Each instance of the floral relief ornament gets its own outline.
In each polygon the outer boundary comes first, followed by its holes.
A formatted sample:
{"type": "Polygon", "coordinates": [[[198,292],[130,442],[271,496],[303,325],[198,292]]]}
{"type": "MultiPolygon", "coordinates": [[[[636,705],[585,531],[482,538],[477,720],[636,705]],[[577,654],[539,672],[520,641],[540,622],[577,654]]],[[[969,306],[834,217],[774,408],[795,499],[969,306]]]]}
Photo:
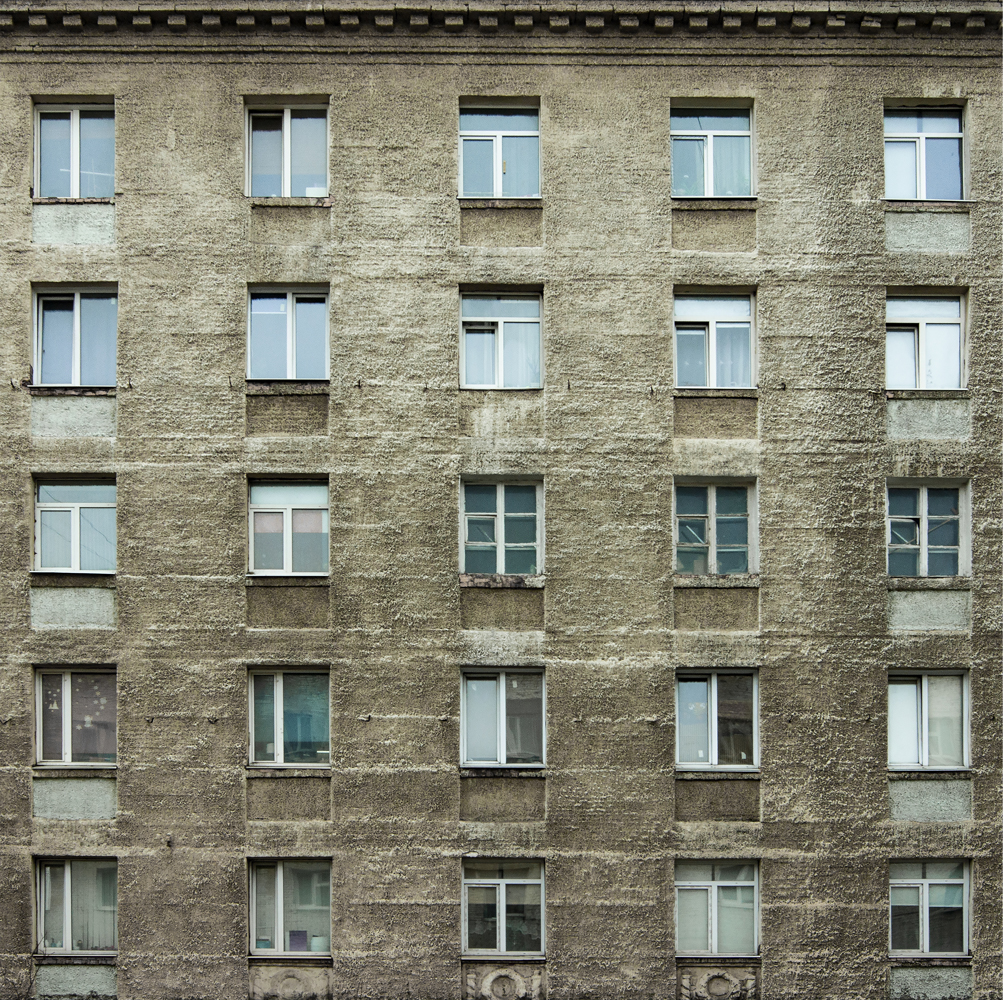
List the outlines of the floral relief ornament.
{"type": "Polygon", "coordinates": [[[713,970],[695,977],[688,972],[682,974],[680,982],[681,990],[681,1000],[757,1000],[756,982],[754,977],[740,979],[725,970],[713,970]]]}

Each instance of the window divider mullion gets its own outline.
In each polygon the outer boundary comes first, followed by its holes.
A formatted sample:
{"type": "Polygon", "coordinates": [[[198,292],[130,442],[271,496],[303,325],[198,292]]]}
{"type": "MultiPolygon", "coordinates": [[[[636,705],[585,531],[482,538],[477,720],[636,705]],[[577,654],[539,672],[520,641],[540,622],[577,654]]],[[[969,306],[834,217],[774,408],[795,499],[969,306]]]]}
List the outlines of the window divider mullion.
{"type": "Polygon", "coordinates": [[[70,111],[70,198],[80,198],[80,160],[79,135],[80,113],[78,108],[70,111]]]}
{"type": "Polygon", "coordinates": [[[72,679],[70,671],[62,673],[62,716],[61,721],[63,746],[61,755],[64,763],[72,763],[72,679]]]}
{"type": "Polygon", "coordinates": [[[274,762],[284,764],[284,705],[283,672],[277,670],[273,678],[273,738],[275,742],[273,756],[274,762]]]}
{"type": "Polygon", "coordinates": [[[505,524],[504,501],[504,484],[498,483],[496,487],[496,543],[498,547],[498,557],[496,561],[496,568],[498,572],[504,574],[507,568],[505,554],[505,524]]]}
{"type": "Polygon", "coordinates": [[[73,292],[72,332],[71,353],[71,382],[75,385],[81,385],[81,330],[80,325],[81,301],[80,292],[73,292]]]}
{"type": "Polygon", "coordinates": [[[276,866],[274,904],[274,924],[276,931],[276,939],[275,943],[276,951],[282,953],[286,951],[285,944],[283,900],[284,896],[284,872],[282,860],[276,860],[276,866]]]}
{"type": "Polygon", "coordinates": [[[295,344],[296,330],[295,319],[296,297],[291,291],[287,296],[287,334],[286,339],[287,359],[286,368],[287,378],[296,379],[295,360],[295,344]]]}
{"type": "Polygon", "coordinates": [[[280,189],[283,197],[290,197],[291,187],[291,109],[286,107],[283,111],[282,126],[282,175],[280,183],[280,189]]]}
{"type": "Polygon", "coordinates": [[[710,675],[708,714],[709,732],[708,762],[713,766],[718,765],[718,676],[715,672],[710,675]]]}
{"type": "Polygon", "coordinates": [[[63,863],[64,874],[63,881],[63,950],[72,951],[71,903],[72,894],[71,877],[71,861],[67,858],[63,863]]]}
{"type": "Polygon", "coordinates": [[[507,711],[506,698],[506,686],[505,671],[500,671],[498,675],[498,696],[496,700],[496,756],[498,764],[507,764],[505,740],[506,715],[507,711]]]}
{"type": "Polygon", "coordinates": [[[71,572],[80,572],[80,505],[73,505],[70,507],[71,519],[70,523],[71,529],[70,562],[70,568],[71,572]]]}
{"type": "Polygon", "coordinates": [[[921,767],[929,767],[929,688],[928,683],[929,675],[925,673],[920,677],[920,702],[919,763],[921,767]]]}

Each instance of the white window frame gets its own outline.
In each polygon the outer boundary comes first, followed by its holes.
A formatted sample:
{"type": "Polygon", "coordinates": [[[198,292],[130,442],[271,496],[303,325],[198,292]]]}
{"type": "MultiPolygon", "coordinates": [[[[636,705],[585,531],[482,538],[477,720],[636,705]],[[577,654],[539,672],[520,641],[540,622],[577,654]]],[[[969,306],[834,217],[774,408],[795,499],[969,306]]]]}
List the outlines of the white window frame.
{"type": "MultiPolygon", "coordinates": [[[[546,915],[545,864],[542,859],[531,858],[524,861],[540,865],[540,879],[488,878],[467,879],[463,872],[461,864],[462,898],[461,916],[462,930],[462,952],[464,956],[503,956],[507,958],[526,957],[541,957],[545,955],[547,946],[546,915]],[[503,949],[471,949],[468,944],[468,887],[494,887],[497,892],[496,901],[497,922],[496,931],[496,943],[504,943],[506,904],[506,889],[507,885],[536,885],[540,886],[541,950],[536,952],[507,951],[503,949]]],[[[502,861],[519,861],[524,859],[498,859],[502,861]]]]}
{"type": "Polygon", "coordinates": [[[739,577],[759,573],[758,524],[758,481],[690,480],[677,478],[674,483],[672,495],[673,509],[673,529],[672,570],[674,575],[689,578],[702,575],[683,573],[676,569],[679,532],[678,524],[679,518],[676,488],[681,487],[696,487],[708,489],[708,576],[739,577]],[[748,573],[717,573],[716,487],[735,488],[741,487],[747,489],[748,525],[748,573]]]}
{"type": "Polygon", "coordinates": [[[495,199],[538,200],[542,199],[542,182],[543,166],[541,136],[541,131],[539,127],[540,109],[539,105],[505,103],[491,104],[471,104],[461,103],[459,110],[461,115],[465,112],[498,112],[515,111],[536,112],[538,119],[538,128],[534,130],[458,130],[458,168],[457,188],[460,199],[475,199],[489,197],[495,199]],[[502,155],[503,137],[533,137],[538,139],[538,156],[540,168],[536,195],[521,195],[507,196],[503,194],[504,165],[502,155]],[[492,139],[493,182],[494,192],[491,196],[479,195],[465,195],[463,188],[463,139],[492,139]]]}
{"type": "Polygon", "coordinates": [[[249,734],[248,755],[248,766],[255,768],[329,769],[331,748],[330,677],[329,670],[290,667],[269,669],[265,667],[249,670],[248,697],[248,730],[249,734]],[[285,674],[312,674],[324,676],[328,682],[328,762],[309,763],[297,762],[285,763],[284,758],[284,695],[283,680],[285,674]],[[258,676],[272,676],[274,685],[273,693],[275,761],[259,761],[254,758],[255,733],[254,728],[254,679],[258,676]]]}
{"type": "MultiPolygon", "coordinates": [[[[284,888],[284,867],[286,861],[298,863],[302,862],[318,864],[325,862],[332,868],[332,859],[325,857],[291,857],[282,859],[266,858],[249,858],[249,936],[248,941],[249,953],[253,956],[279,956],[290,959],[308,959],[331,955],[331,947],[325,952],[301,951],[290,952],[283,949],[258,949],[255,944],[255,933],[257,925],[257,870],[259,865],[276,867],[275,897],[275,940],[284,944],[285,939],[284,888]]],[[[328,937],[329,943],[333,938],[330,917],[334,907],[329,903],[329,918],[328,937]]],[[[333,869],[328,885],[333,889],[333,869]]],[[[318,910],[323,907],[310,907],[318,910]]]]}
{"type": "MultiPolygon", "coordinates": [[[[118,949],[106,950],[83,950],[65,946],[66,942],[72,942],[72,861],[85,861],[114,863],[116,867],[116,908],[117,912],[117,858],[81,856],[75,857],[64,857],[42,856],[35,859],[36,890],[35,895],[36,917],[36,954],[86,956],[95,956],[118,955],[118,949]],[[64,877],[63,896],[63,947],[59,948],[43,945],[44,935],[45,892],[44,877],[45,865],[63,864],[64,877]]],[[[116,912],[115,938],[117,943],[117,916],[116,912]]],[[[102,905],[99,909],[106,910],[111,908],[102,905]]]]}
{"type": "Polygon", "coordinates": [[[968,197],[967,171],[966,112],[964,105],[887,105],[883,108],[882,117],[890,112],[951,111],[958,112],[960,117],[960,131],[939,133],[927,132],[915,132],[887,133],[883,122],[882,152],[884,157],[886,142],[912,143],[916,148],[916,166],[917,170],[916,185],[917,195],[915,199],[909,198],[904,199],[883,197],[889,201],[940,200],[926,198],[926,139],[955,139],[961,142],[960,171],[961,197],[956,201],[965,201],[968,197]]]}
{"type": "MultiPolygon", "coordinates": [[[[118,291],[117,286],[101,287],[76,287],[64,288],[40,286],[34,290],[34,333],[33,372],[37,373],[38,381],[33,381],[34,385],[57,387],[76,387],[81,385],[81,295],[94,295],[115,298],[117,307],[118,291]],[[47,383],[41,381],[42,371],[42,342],[43,330],[42,311],[44,299],[73,299],[73,330],[71,367],[72,381],[68,383],[47,383]]],[[[109,386],[98,385],[92,386],[96,388],[114,388],[116,383],[112,382],[109,386]]],[[[117,323],[116,325],[116,369],[117,367],[117,323]]]]}
{"type": "MultiPolygon", "coordinates": [[[[971,768],[970,736],[970,679],[968,671],[913,671],[903,670],[888,673],[889,689],[893,682],[901,683],[907,681],[918,682],[919,688],[918,702],[919,706],[918,729],[919,763],[888,763],[888,770],[896,772],[934,771],[954,772],[971,768]],[[928,681],[931,676],[953,676],[962,678],[962,713],[963,763],[959,765],[929,765],[929,704],[928,681]]],[[[892,721],[888,717],[889,736],[892,721]]]]}
{"type": "MultiPolygon", "coordinates": [[[[36,103],[34,109],[34,156],[33,189],[35,196],[41,198],[41,115],[53,113],[70,113],[70,195],[56,200],[63,201],[80,199],[80,141],[79,130],[80,112],[98,111],[103,112],[112,111],[113,117],[117,119],[115,103],[81,104],[77,105],[36,103]]],[[[113,201],[113,197],[99,201],[113,201]]],[[[47,199],[53,196],[43,196],[47,199]]]]}
{"type": "Polygon", "coordinates": [[[35,673],[35,767],[56,767],[60,768],[113,769],[117,768],[117,695],[116,698],[116,762],[73,762],[72,757],[72,676],[77,673],[110,675],[117,678],[116,670],[100,666],[79,665],[69,669],[58,667],[37,667],[35,673]],[[43,746],[43,676],[55,676],[60,674],[62,678],[61,698],[62,708],[62,760],[46,759],[42,756],[43,746]]]}
{"type": "Polygon", "coordinates": [[[518,770],[541,769],[546,768],[547,730],[547,698],[545,669],[532,667],[493,669],[489,667],[480,668],[470,667],[463,670],[461,676],[461,766],[467,768],[514,769],[518,770]],[[542,762],[508,764],[505,759],[507,754],[506,727],[506,700],[507,696],[506,679],[507,674],[528,675],[539,675],[542,683],[541,719],[542,737],[542,762]],[[466,703],[467,679],[496,678],[499,686],[498,711],[496,719],[496,738],[497,752],[495,761],[469,760],[467,750],[467,733],[468,719],[466,703]]]}
{"type": "MultiPolygon", "coordinates": [[[[82,508],[109,508],[117,510],[117,493],[115,503],[103,502],[42,502],[38,500],[38,487],[46,482],[36,480],[34,484],[35,495],[34,504],[35,509],[34,524],[34,552],[33,567],[35,572],[54,573],[85,573],[89,575],[114,575],[118,569],[102,570],[80,570],[80,512],[82,508]],[[41,567],[41,515],[43,511],[69,511],[71,515],[71,565],[67,567],[41,567]]],[[[111,482],[95,483],[81,481],[80,485],[116,485],[111,482]]],[[[117,562],[117,543],[116,545],[116,564],[117,562]]]]}
{"type": "Polygon", "coordinates": [[[289,382],[310,381],[315,382],[330,381],[330,297],[327,289],[319,289],[312,291],[308,289],[291,290],[283,287],[257,287],[253,286],[248,288],[247,305],[247,380],[257,382],[273,382],[284,381],[289,382]],[[298,298],[313,299],[323,298],[325,313],[325,350],[324,354],[325,372],[321,378],[305,378],[297,374],[265,379],[251,376],[251,351],[252,298],[257,295],[273,297],[285,296],[287,305],[286,320],[286,372],[295,372],[296,364],[296,330],[295,307],[298,298]]]}
{"type": "Polygon", "coordinates": [[[683,104],[672,102],[670,108],[670,152],[672,138],[700,138],[704,140],[704,195],[679,195],[672,193],[671,198],[681,200],[700,200],[713,199],[732,200],[753,199],[757,197],[757,173],[755,131],[754,102],[737,103],[683,104]],[[713,192],[713,139],[715,135],[728,136],[748,136],[750,141],[750,193],[746,195],[720,195],[713,192]],[[696,113],[717,111],[749,111],[749,130],[718,130],[683,129],[677,130],[671,128],[671,113],[696,113]]]}
{"type": "Polygon", "coordinates": [[[496,575],[539,576],[545,573],[544,530],[544,483],[540,480],[509,479],[487,481],[469,480],[463,479],[460,484],[459,555],[461,573],[467,573],[465,566],[466,526],[468,516],[476,518],[494,517],[496,525],[496,538],[495,545],[497,553],[496,565],[505,558],[504,520],[505,516],[504,486],[536,486],[536,533],[537,569],[535,574],[511,574],[504,570],[496,570],[496,575]],[[474,513],[467,515],[465,508],[465,489],[466,485],[481,486],[495,486],[497,491],[496,510],[495,514],[482,514],[474,513]]]}
{"type": "Polygon", "coordinates": [[[251,479],[248,483],[248,563],[247,575],[257,577],[272,576],[319,577],[330,577],[330,551],[328,555],[329,568],[324,571],[293,571],[292,566],[292,516],[294,510],[320,510],[328,513],[328,534],[330,546],[330,501],[329,484],[326,480],[302,481],[302,485],[324,485],[328,492],[328,502],[322,505],[302,502],[288,505],[277,505],[273,504],[251,505],[250,500],[250,488],[255,485],[286,485],[288,481],[275,481],[251,479]],[[283,517],[283,569],[254,569],[254,513],[281,513],[283,517]]]}
{"type": "MultiPolygon", "coordinates": [[[[920,888],[920,950],[891,949],[892,936],[891,902],[889,897],[889,931],[888,936],[889,954],[893,956],[956,957],[970,954],[971,947],[970,934],[970,910],[971,904],[970,865],[967,860],[961,862],[964,876],[960,879],[934,878],[895,878],[889,875],[889,890],[896,888],[920,888]],[[962,932],[963,950],[959,952],[929,952],[929,922],[930,918],[929,889],[931,885],[963,885],[963,928],[962,932]]],[[[936,863],[941,859],[927,858],[919,861],[936,863]]],[[[958,863],[958,859],[944,859],[948,863],[958,863]]]]}
{"type": "Polygon", "coordinates": [[[711,670],[681,670],[676,677],[676,762],[675,767],[677,771],[714,771],[758,772],[760,757],[760,729],[758,669],[735,669],[711,670]],[[753,683],[753,760],[748,764],[718,764],[718,679],[720,675],[737,676],[751,676],[753,683]],[[709,681],[708,693],[709,737],[709,763],[681,762],[680,757],[679,694],[680,681],[705,679],[709,681]]]}
{"type": "Polygon", "coordinates": [[[699,859],[681,858],[680,861],[702,863],[714,865],[723,864],[749,865],[753,867],[754,877],[753,882],[728,880],[684,881],[674,880],[675,889],[674,906],[678,940],[678,893],[680,889],[708,889],[708,935],[709,951],[688,952],[676,949],[678,955],[708,955],[728,957],[751,957],[759,955],[761,946],[760,933],[760,916],[759,859],[699,859]],[[718,897],[717,888],[722,887],[750,887],[754,889],[754,911],[753,930],[754,950],[750,953],[718,952],[718,897]]]}
{"type": "Polygon", "coordinates": [[[268,196],[254,195],[255,198],[287,198],[291,197],[291,117],[293,111],[323,111],[325,116],[325,195],[303,196],[309,198],[330,198],[330,109],[328,104],[305,104],[273,105],[245,102],[245,196],[252,197],[252,115],[263,114],[282,115],[282,160],[281,195],[268,196]]]}
{"type": "MultiPolygon", "coordinates": [[[[915,387],[887,387],[891,391],[927,391],[928,387],[924,384],[926,375],[926,328],[928,324],[939,325],[950,324],[953,320],[921,318],[908,318],[886,319],[886,351],[888,331],[895,329],[915,329],[916,343],[916,360],[917,374],[915,387]]],[[[968,375],[967,354],[967,304],[965,295],[948,293],[929,295],[891,294],[886,295],[886,310],[888,301],[908,299],[957,299],[959,303],[959,316],[957,322],[960,327],[960,385],[956,387],[936,387],[929,390],[940,392],[960,392],[967,388],[968,375]]],[[[886,386],[889,378],[886,365],[886,386]]]]}
{"type": "Polygon", "coordinates": [[[473,293],[465,292],[461,294],[460,325],[460,389],[496,390],[512,392],[539,389],[543,388],[544,372],[544,355],[543,346],[544,340],[542,295],[540,293],[510,294],[499,293],[497,297],[503,298],[522,299],[536,298],[539,303],[539,315],[535,321],[539,327],[540,345],[540,382],[536,385],[504,387],[504,358],[505,326],[509,323],[534,323],[532,317],[464,318],[462,314],[462,304],[465,297],[477,298],[489,293],[473,293]],[[495,367],[496,381],[490,384],[467,383],[465,379],[466,371],[466,332],[467,328],[482,328],[493,327],[495,331],[495,367]]]}
{"type": "Polygon", "coordinates": [[[675,387],[681,391],[722,388],[728,391],[758,388],[758,361],[756,312],[758,296],[754,293],[725,291],[679,292],[675,294],[673,304],[673,358],[675,387]],[[739,322],[733,319],[688,319],[675,317],[675,301],[679,298],[748,298],[750,308],[749,318],[750,334],[750,386],[721,387],[716,384],[717,374],[717,327],[719,323],[727,325],[739,322]],[[678,332],[680,327],[685,329],[703,327],[707,332],[707,384],[703,386],[679,385],[680,368],[678,354],[678,332]]]}
{"type": "MultiPolygon", "coordinates": [[[[959,489],[959,536],[958,577],[971,577],[971,553],[970,492],[968,482],[957,480],[933,480],[913,481],[901,479],[887,479],[885,492],[886,510],[886,547],[885,571],[888,575],[888,557],[891,551],[891,531],[892,517],[890,510],[888,489],[920,489],[920,536],[919,541],[920,557],[919,576],[889,576],[889,579],[934,579],[949,580],[953,577],[930,577],[928,571],[928,489],[959,489]]],[[[905,516],[896,514],[896,518],[905,516]]]]}

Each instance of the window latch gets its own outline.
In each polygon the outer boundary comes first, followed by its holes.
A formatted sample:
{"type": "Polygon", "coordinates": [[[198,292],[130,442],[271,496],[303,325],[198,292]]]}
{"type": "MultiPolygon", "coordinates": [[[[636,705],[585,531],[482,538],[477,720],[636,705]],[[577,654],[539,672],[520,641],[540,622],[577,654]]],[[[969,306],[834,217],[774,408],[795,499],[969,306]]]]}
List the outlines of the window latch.
{"type": "Polygon", "coordinates": [[[507,170],[506,162],[503,158],[503,175],[507,170]]]}

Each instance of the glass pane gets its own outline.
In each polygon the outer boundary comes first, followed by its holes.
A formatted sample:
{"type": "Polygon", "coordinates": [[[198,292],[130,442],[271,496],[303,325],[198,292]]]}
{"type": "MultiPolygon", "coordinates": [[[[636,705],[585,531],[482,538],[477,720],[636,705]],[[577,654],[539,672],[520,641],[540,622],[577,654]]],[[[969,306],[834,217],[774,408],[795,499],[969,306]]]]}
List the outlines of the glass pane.
{"type": "Polygon", "coordinates": [[[751,315],[751,300],[748,295],[738,296],[688,296],[680,295],[674,299],[674,314],[677,319],[701,319],[722,321],[748,319],[751,315]]]}
{"type": "Polygon", "coordinates": [[[116,678],[114,674],[104,673],[82,673],[74,672],[71,676],[72,734],[72,761],[77,762],[92,762],[113,763],[116,759],[116,678]]]}
{"type": "Polygon", "coordinates": [[[292,510],[292,572],[327,572],[329,565],[328,511],[315,510],[292,510]]]}
{"type": "Polygon", "coordinates": [[[41,384],[70,384],[73,380],[73,299],[46,298],[42,298],[41,313],[41,384]]]}
{"type": "Polygon", "coordinates": [[[323,379],[327,377],[327,306],[324,298],[306,298],[298,297],[295,301],[295,368],[294,377],[298,379],[323,379]]]}
{"type": "Polygon", "coordinates": [[[916,328],[888,328],[886,335],[886,384],[888,388],[917,388],[917,373],[916,354],[917,332],[916,328]]]}
{"type": "Polygon", "coordinates": [[[959,388],[961,384],[961,324],[927,324],[926,329],[926,356],[924,360],[926,388],[959,388]]]}
{"type": "Polygon", "coordinates": [[[506,319],[511,318],[540,318],[540,296],[519,297],[513,296],[463,295],[460,309],[464,318],[506,319]]]}
{"type": "Polygon", "coordinates": [[[531,131],[539,131],[539,111],[530,109],[510,110],[480,110],[469,109],[460,111],[460,131],[504,131],[508,132],[531,131]]]}
{"type": "Polygon", "coordinates": [[[493,141],[489,139],[463,139],[462,144],[462,197],[492,197],[494,193],[493,158],[493,141]]]}
{"type": "Polygon", "coordinates": [[[919,575],[919,550],[904,549],[902,550],[888,550],[888,572],[890,576],[914,577],[919,575]]]}
{"type": "Polygon", "coordinates": [[[492,386],[496,385],[495,366],[495,327],[464,327],[464,384],[470,386],[492,386]]]}
{"type": "Polygon", "coordinates": [[[705,544],[707,540],[707,518],[679,518],[677,522],[678,528],[678,541],[679,545],[705,544]]]}
{"type": "Polygon", "coordinates": [[[38,500],[42,503],[52,502],[63,503],[114,503],[116,499],[116,487],[113,483],[98,484],[43,482],[38,484],[38,500]]]}
{"type": "Polygon", "coordinates": [[[890,680],[888,694],[888,755],[889,764],[899,765],[920,764],[919,731],[919,685],[914,679],[902,680],[890,680]]]}
{"type": "Polygon", "coordinates": [[[707,386],[707,332],[705,328],[676,328],[676,340],[677,384],[681,386],[707,386]]]}
{"type": "Polygon", "coordinates": [[[463,866],[465,879],[540,879],[542,874],[542,867],[540,862],[508,860],[486,859],[484,860],[465,860],[463,866]]]}
{"type": "Polygon", "coordinates": [[[942,200],[959,200],[962,196],[961,139],[929,138],[926,141],[926,198],[942,200]]]}
{"type": "Polygon", "coordinates": [[[955,576],[959,574],[958,555],[957,550],[937,550],[930,548],[928,555],[928,575],[932,577],[938,577],[955,576]]]}
{"type": "Polygon", "coordinates": [[[283,920],[286,951],[329,953],[331,928],[330,913],[330,889],[331,869],[330,862],[284,861],[283,866],[283,920]]]}
{"type": "Polygon", "coordinates": [[[721,574],[747,573],[749,569],[747,548],[724,548],[719,544],[717,551],[717,560],[716,573],[721,574]]]}
{"type": "Polygon", "coordinates": [[[291,177],[290,196],[295,197],[325,197],[327,193],[327,138],[326,113],[322,111],[291,111],[291,129],[290,142],[291,177]]]}
{"type": "Polygon", "coordinates": [[[466,726],[466,758],[471,761],[498,762],[498,678],[479,678],[467,677],[466,682],[465,722],[466,726]]]}
{"type": "Polygon", "coordinates": [[[885,197],[889,199],[917,199],[917,144],[913,141],[885,141],[885,197]]]}
{"type": "Polygon", "coordinates": [[[82,295],[80,301],[80,381],[82,385],[114,386],[116,381],[117,296],[82,295]]]}
{"type": "Polygon", "coordinates": [[[326,506],[328,501],[328,484],[301,483],[290,483],[252,484],[250,491],[250,504],[255,505],[274,505],[278,506],[307,505],[326,506]]]}
{"type": "Polygon", "coordinates": [[[750,114],[749,110],[731,109],[682,109],[671,113],[670,120],[671,131],[681,130],[732,131],[750,131],[750,114]]]}
{"type": "Polygon", "coordinates": [[[886,301],[886,315],[889,320],[900,319],[955,319],[960,317],[960,299],[956,297],[950,298],[923,297],[917,298],[890,297],[886,301]]]}
{"type": "Polygon", "coordinates": [[[540,323],[515,323],[509,322],[504,324],[503,358],[504,386],[508,388],[533,388],[541,386],[540,343],[540,323]]]}
{"type": "Polygon", "coordinates": [[[40,530],[40,565],[42,569],[71,568],[71,523],[72,513],[68,511],[55,511],[43,510],[39,512],[40,530]]]}
{"type": "Polygon", "coordinates": [[[506,762],[510,764],[542,762],[543,742],[543,676],[539,674],[506,674],[506,762]]]}
{"type": "Polygon", "coordinates": [[[895,519],[890,520],[890,535],[891,543],[895,545],[918,545],[919,535],[919,525],[918,520],[895,519]]]}
{"type": "Polygon", "coordinates": [[[282,169],[282,114],[251,114],[251,195],[259,197],[279,197],[282,193],[281,181],[282,169]]]}
{"type": "Polygon", "coordinates": [[[540,193],[540,177],[539,136],[502,136],[502,194],[507,197],[537,197],[540,193]]]}
{"type": "Polygon", "coordinates": [[[510,885],[506,885],[506,909],[505,950],[511,952],[538,952],[542,950],[542,939],[541,902],[542,890],[540,885],[510,885]]]}
{"type": "Polygon", "coordinates": [[[469,573],[497,573],[497,556],[495,548],[474,548],[467,546],[465,550],[465,559],[464,572],[469,573]]]}
{"type": "Polygon", "coordinates": [[[922,862],[909,862],[891,862],[889,865],[889,875],[891,880],[908,880],[924,878],[924,866],[922,862]]]}
{"type": "Polygon", "coordinates": [[[678,681],[678,729],[679,763],[711,764],[709,751],[710,741],[708,702],[709,679],[686,679],[678,681]]]}
{"type": "Polygon", "coordinates": [[[275,683],[273,675],[253,675],[253,761],[268,762],[275,760],[275,683]]]}
{"type": "Polygon", "coordinates": [[[495,543],[495,533],[496,517],[466,517],[466,541],[472,543],[495,543]]]}
{"type": "Polygon", "coordinates": [[[536,516],[505,516],[505,536],[507,544],[536,543],[536,516]]]}
{"type": "Polygon", "coordinates": [[[964,952],[963,904],[964,887],[960,885],[944,885],[930,884],[929,889],[929,929],[930,937],[928,950],[932,952],[964,952]]]}
{"type": "Polygon", "coordinates": [[[251,307],[249,376],[253,379],[274,379],[287,377],[288,302],[286,296],[251,295],[251,307]]]}
{"type": "Polygon", "coordinates": [[[891,515],[914,516],[919,514],[919,490],[906,488],[889,488],[888,493],[889,512],[891,515]]]}
{"type": "Polygon", "coordinates": [[[42,736],[41,759],[48,761],[61,761],[63,756],[62,724],[63,720],[62,691],[62,674],[42,674],[41,679],[41,728],[42,736]]]}
{"type": "Polygon", "coordinates": [[[81,111],[79,117],[80,197],[109,198],[114,195],[114,168],[115,148],[114,111],[81,111]]]}
{"type": "Polygon", "coordinates": [[[753,882],[755,878],[755,866],[747,863],[720,863],[714,865],[714,877],[715,881],[736,882],[753,882]]]}
{"type": "Polygon", "coordinates": [[[504,572],[511,574],[537,574],[537,548],[517,548],[505,547],[505,565],[504,572]]]}
{"type": "Polygon", "coordinates": [[[64,908],[65,874],[64,863],[42,864],[40,875],[42,880],[41,895],[42,914],[41,943],[43,948],[64,948],[64,908]]]}
{"type": "Polygon", "coordinates": [[[723,515],[745,515],[748,511],[748,489],[744,487],[731,487],[719,486],[716,490],[716,511],[719,517],[723,515]]]}
{"type": "Polygon", "coordinates": [[[714,197],[751,195],[751,140],[749,136],[727,136],[715,135],[713,142],[713,155],[714,197]]]}
{"type": "Polygon", "coordinates": [[[467,947],[471,949],[497,950],[498,945],[497,896],[498,888],[491,886],[468,886],[466,890],[467,894],[467,947]]]}
{"type": "Polygon", "coordinates": [[[959,521],[958,517],[948,518],[935,518],[931,517],[928,522],[928,541],[931,547],[935,546],[944,547],[957,547],[959,543],[959,521]]]}
{"type": "Polygon", "coordinates": [[[713,865],[709,863],[677,861],[675,865],[675,882],[707,882],[713,880],[713,865]]]}
{"type": "Polygon", "coordinates": [[[928,676],[928,749],[930,766],[964,766],[964,755],[963,677],[958,676],[935,676],[928,676]]]}
{"type": "Polygon", "coordinates": [[[747,324],[730,324],[718,323],[716,327],[717,341],[717,387],[748,387],[752,385],[751,368],[751,326],[747,324]]]}
{"type": "Polygon", "coordinates": [[[890,892],[891,916],[891,949],[896,950],[920,950],[920,887],[891,887],[890,892]]]}
{"type": "Polygon", "coordinates": [[[703,197],[705,193],[704,162],[704,152],[705,140],[697,138],[672,138],[671,147],[672,195],[676,197],[703,197]]]}
{"type": "Polygon", "coordinates": [[[255,907],[255,917],[254,936],[256,949],[274,949],[278,946],[275,937],[276,893],[276,866],[257,864],[254,869],[255,907]]]}
{"type": "Polygon", "coordinates": [[[82,507],[80,511],[80,571],[113,571],[116,567],[116,511],[115,507],[92,508],[82,507]]]}
{"type": "Polygon", "coordinates": [[[964,866],[962,862],[952,861],[942,862],[925,862],[923,865],[924,872],[923,877],[931,879],[962,879],[964,875],[964,866]]]}
{"type": "Polygon", "coordinates": [[[753,954],[755,950],[755,889],[751,886],[720,886],[718,890],[718,931],[717,952],[727,954],[753,954]]]}
{"type": "Polygon", "coordinates": [[[330,763],[330,740],[328,675],[319,673],[298,674],[284,673],[283,681],[284,763],[330,763]]]}
{"type": "Polygon", "coordinates": [[[254,535],[254,555],[253,568],[257,570],[282,570],[284,566],[283,535],[283,514],[279,512],[255,512],[253,517],[254,535]]]}
{"type": "Polygon", "coordinates": [[[920,109],[911,110],[889,110],[884,113],[884,131],[886,135],[918,133],[922,131],[921,118],[923,113],[920,109]]]}
{"type": "Polygon", "coordinates": [[[930,516],[957,516],[959,512],[959,490],[948,488],[928,488],[928,512],[930,516]]]}
{"type": "Polygon", "coordinates": [[[718,738],[718,763],[722,765],[750,765],[754,763],[753,741],[754,731],[753,678],[748,675],[719,675],[717,684],[718,738]]]}
{"type": "Polygon", "coordinates": [[[495,513],[497,508],[497,489],[495,485],[475,485],[467,484],[464,488],[465,509],[467,513],[495,513]]]}
{"type": "Polygon", "coordinates": [[[531,485],[508,485],[504,487],[505,507],[506,514],[527,513],[536,513],[536,487],[531,485]]]}
{"type": "Polygon", "coordinates": [[[38,197],[71,197],[70,163],[71,162],[70,141],[71,116],[69,112],[39,114],[40,189],[38,193],[38,197]]]}
{"type": "Polygon", "coordinates": [[[919,120],[919,130],[925,133],[961,133],[961,118],[962,114],[960,109],[942,108],[944,109],[922,109],[916,113],[919,120]]]}
{"type": "Polygon", "coordinates": [[[676,510],[677,516],[690,515],[706,515],[708,511],[708,488],[700,486],[676,486],[676,510]]]}
{"type": "Polygon", "coordinates": [[[117,866],[115,861],[71,861],[71,926],[72,948],[76,950],[114,951],[117,947],[117,903],[116,882],[117,866]]]}
{"type": "Polygon", "coordinates": [[[677,555],[676,572],[689,574],[706,575],[709,571],[709,552],[707,548],[687,548],[677,547],[677,555]]]}
{"type": "Polygon", "coordinates": [[[678,951],[687,953],[706,952],[710,951],[709,934],[709,891],[705,889],[677,889],[676,937],[678,951]]]}

